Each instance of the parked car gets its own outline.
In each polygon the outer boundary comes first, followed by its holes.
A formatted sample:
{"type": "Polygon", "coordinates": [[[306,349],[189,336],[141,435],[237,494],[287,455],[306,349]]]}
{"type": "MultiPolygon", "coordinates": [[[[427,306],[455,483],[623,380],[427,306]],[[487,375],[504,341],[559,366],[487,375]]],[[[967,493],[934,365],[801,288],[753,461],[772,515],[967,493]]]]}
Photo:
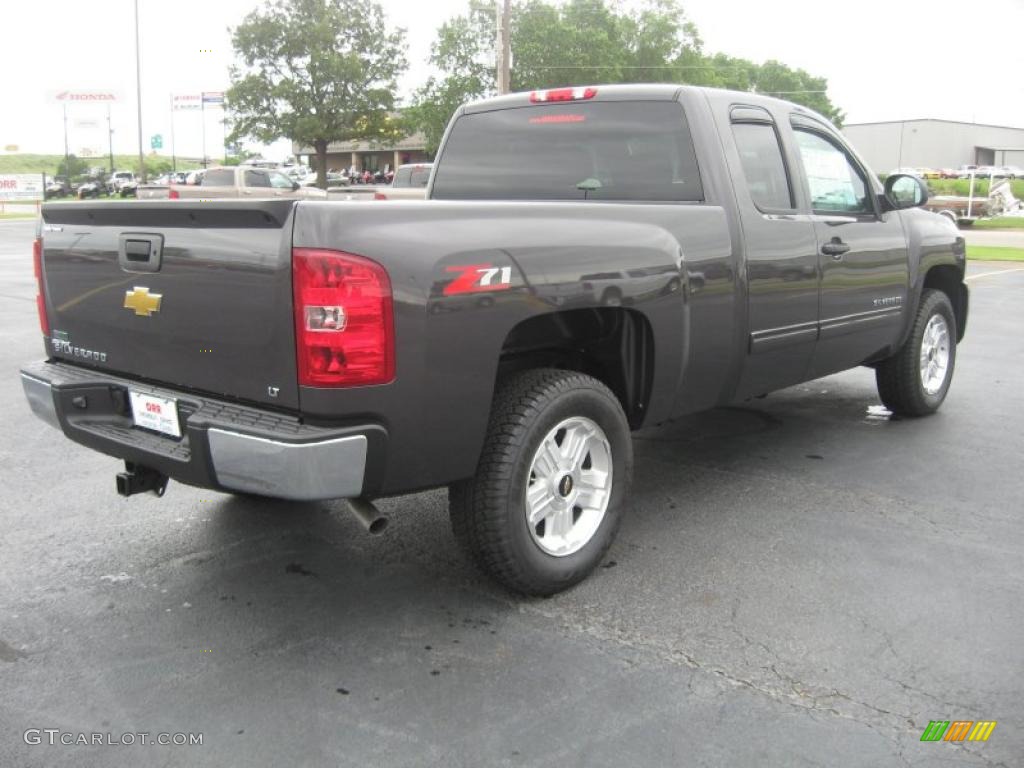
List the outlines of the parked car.
{"type": "Polygon", "coordinates": [[[417,163],[401,165],[397,168],[392,183],[392,187],[397,188],[426,188],[433,165],[432,163],[417,163]]]}
{"type": "Polygon", "coordinates": [[[76,192],[76,196],[80,199],[95,198],[111,194],[112,190],[103,179],[95,178],[86,181],[78,185],[76,192]]]}
{"type": "Polygon", "coordinates": [[[919,167],[915,169],[915,175],[921,178],[928,179],[938,179],[942,178],[942,172],[936,169],[919,167]]]}
{"type": "Polygon", "coordinates": [[[72,190],[70,185],[64,177],[49,177],[44,191],[44,195],[45,199],[68,196],[72,194],[72,190]]]}
{"type": "Polygon", "coordinates": [[[328,195],[322,190],[303,187],[280,171],[250,166],[229,166],[206,168],[199,185],[144,185],[138,190],[141,199],[183,199],[196,198],[207,199],[244,197],[325,199],[328,195]]]}
{"type": "Polygon", "coordinates": [[[425,199],[426,189],[433,164],[425,163],[400,165],[394,175],[391,186],[377,186],[375,200],[425,199]]]}
{"type": "MultiPolygon", "coordinates": [[[[882,186],[830,122],[804,107],[752,93],[650,84],[569,88],[510,95],[462,106],[451,118],[423,202],[326,204],[294,198],[157,202],[145,205],[45,203],[33,253],[38,281],[38,315],[49,359],[24,366],[20,376],[31,409],[74,441],[127,462],[116,480],[120,494],[164,493],[169,478],[216,490],[302,500],[344,498],[371,532],[383,524],[373,499],[447,485],[453,534],[485,571],[512,590],[549,595],[580,581],[602,561],[626,512],[633,465],[631,431],[861,365],[874,368],[880,399],[897,416],[923,416],[939,409],[949,389],[968,313],[964,241],[947,221],[920,208],[929,194],[919,177],[895,174],[882,186]]],[[[219,182],[189,192],[244,191],[243,168],[208,170],[219,182]]],[[[886,436],[899,452],[904,429],[886,436]]],[[[27,469],[45,482],[51,467],[27,469]]]]}
{"type": "Polygon", "coordinates": [[[920,178],[924,178],[917,168],[905,167],[900,167],[890,171],[886,176],[904,175],[908,175],[920,178]]]}
{"type": "Polygon", "coordinates": [[[134,196],[138,185],[135,174],[130,171],[116,171],[108,178],[108,184],[113,192],[123,197],[134,196]]]}

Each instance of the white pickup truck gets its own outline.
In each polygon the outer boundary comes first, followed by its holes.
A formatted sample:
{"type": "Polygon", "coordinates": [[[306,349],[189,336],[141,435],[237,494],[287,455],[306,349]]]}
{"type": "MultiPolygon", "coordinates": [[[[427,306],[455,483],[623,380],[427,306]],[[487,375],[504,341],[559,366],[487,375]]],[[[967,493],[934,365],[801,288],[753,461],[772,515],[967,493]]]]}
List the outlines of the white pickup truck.
{"type": "Polygon", "coordinates": [[[207,168],[199,185],[143,185],[138,188],[138,199],[203,199],[260,198],[326,199],[327,193],[320,189],[303,187],[283,173],[270,169],[246,166],[207,168]]]}

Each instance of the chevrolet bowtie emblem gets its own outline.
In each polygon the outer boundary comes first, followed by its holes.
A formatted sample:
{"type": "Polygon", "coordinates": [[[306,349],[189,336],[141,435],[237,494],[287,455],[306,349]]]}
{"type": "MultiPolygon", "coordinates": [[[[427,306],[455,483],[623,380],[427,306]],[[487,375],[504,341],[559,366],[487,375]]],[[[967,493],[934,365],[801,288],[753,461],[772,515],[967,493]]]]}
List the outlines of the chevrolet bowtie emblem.
{"type": "Polygon", "coordinates": [[[130,309],[138,316],[148,317],[152,314],[159,311],[161,303],[162,294],[150,294],[148,288],[136,286],[131,290],[126,292],[123,308],[130,309]]]}

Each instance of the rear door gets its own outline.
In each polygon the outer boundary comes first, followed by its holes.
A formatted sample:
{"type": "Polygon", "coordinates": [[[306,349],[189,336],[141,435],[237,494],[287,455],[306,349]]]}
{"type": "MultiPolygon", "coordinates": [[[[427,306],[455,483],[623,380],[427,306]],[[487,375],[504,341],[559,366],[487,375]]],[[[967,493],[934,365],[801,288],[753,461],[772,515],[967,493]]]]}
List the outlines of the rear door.
{"type": "Polygon", "coordinates": [[[729,116],[730,130],[735,154],[728,152],[744,236],[749,327],[748,356],[738,391],[740,397],[755,395],[787,386],[805,379],[817,336],[818,322],[818,257],[814,225],[806,211],[799,208],[792,182],[791,159],[786,154],[775,118],[761,106],[732,105],[729,116]]]}
{"type": "Polygon", "coordinates": [[[52,204],[43,207],[44,286],[51,331],[49,342],[53,357],[141,379],[286,408],[298,407],[292,302],[290,243],[293,204],[289,201],[196,203],[151,201],[146,203],[52,204]]]}
{"type": "Polygon", "coordinates": [[[818,248],[818,261],[821,275],[819,336],[810,371],[812,378],[855,366],[889,346],[897,338],[907,297],[909,279],[908,246],[899,213],[880,211],[875,186],[857,158],[833,132],[809,117],[793,115],[793,134],[801,169],[802,186],[812,209],[818,248]]]}

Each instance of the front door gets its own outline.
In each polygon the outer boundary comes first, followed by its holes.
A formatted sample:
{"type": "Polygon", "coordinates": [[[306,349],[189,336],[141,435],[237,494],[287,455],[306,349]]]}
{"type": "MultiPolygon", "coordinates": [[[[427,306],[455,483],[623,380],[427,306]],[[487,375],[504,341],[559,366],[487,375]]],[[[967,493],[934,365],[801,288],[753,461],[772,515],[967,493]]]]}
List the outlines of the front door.
{"type": "Polygon", "coordinates": [[[815,228],[821,279],[819,305],[819,333],[808,376],[817,377],[852,367],[885,350],[898,336],[907,299],[909,275],[907,242],[898,212],[881,212],[874,186],[856,158],[831,132],[808,121],[794,119],[793,129],[815,228]]]}

